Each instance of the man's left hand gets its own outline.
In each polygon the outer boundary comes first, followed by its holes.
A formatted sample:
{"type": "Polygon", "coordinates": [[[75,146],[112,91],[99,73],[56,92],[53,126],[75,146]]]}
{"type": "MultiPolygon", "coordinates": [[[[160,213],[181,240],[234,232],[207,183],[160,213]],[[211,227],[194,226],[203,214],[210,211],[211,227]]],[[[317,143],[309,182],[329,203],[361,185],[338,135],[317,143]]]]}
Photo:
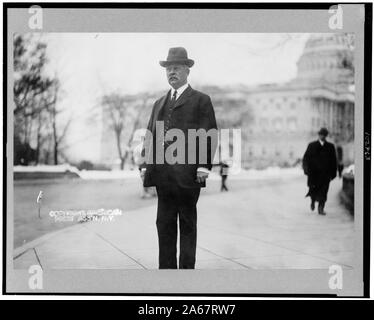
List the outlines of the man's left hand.
{"type": "Polygon", "coordinates": [[[198,183],[204,183],[206,179],[207,179],[209,174],[205,172],[199,171],[197,171],[197,175],[196,180],[198,183]]]}

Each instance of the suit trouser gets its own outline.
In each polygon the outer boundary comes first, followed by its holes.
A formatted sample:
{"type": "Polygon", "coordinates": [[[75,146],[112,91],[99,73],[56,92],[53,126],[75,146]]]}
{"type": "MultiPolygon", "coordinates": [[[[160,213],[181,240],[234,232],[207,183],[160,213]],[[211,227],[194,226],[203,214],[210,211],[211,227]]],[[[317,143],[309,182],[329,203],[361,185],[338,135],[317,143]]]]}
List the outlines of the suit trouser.
{"type": "Polygon", "coordinates": [[[197,233],[197,211],[196,206],[200,192],[200,188],[182,188],[173,183],[167,186],[157,186],[158,201],[157,218],[156,222],[158,234],[159,246],[159,269],[177,269],[177,240],[178,228],[177,221],[179,217],[180,241],[179,269],[193,269],[195,265],[197,233]]]}
{"type": "Polygon", "coordinates": [[[228,191],[228,189],[226,185],[227,176],[226,175],[222,175],[221,178],[221,191],[225,190],[228,191]]]}

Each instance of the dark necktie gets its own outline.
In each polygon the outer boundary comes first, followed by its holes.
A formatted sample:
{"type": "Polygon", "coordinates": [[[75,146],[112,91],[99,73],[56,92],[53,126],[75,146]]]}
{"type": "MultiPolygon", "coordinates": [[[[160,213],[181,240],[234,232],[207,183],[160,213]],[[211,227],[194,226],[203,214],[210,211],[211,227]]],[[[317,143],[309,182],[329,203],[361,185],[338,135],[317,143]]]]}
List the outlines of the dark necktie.
{"type": "Polygon", "coordinates": [[[172,102],[172,105],[174,105],[176,101],[177,97],[177,90],[175,90],[173,94],[171,102],[172,102]]]}
{"type": "MultiPolygon", "coordinates": [[[[177,91],[175,90],[171,99],[171,101],[167,115],[166,120],[165,118],[164,129],[164,135],[166,135],[167,131],[168,131],[171,124],[171,119],[172,111],[176,102],[177,98],[177,91]]],[[[169,145],[164,143],[163,143],[164,146],[169,145]]]]}

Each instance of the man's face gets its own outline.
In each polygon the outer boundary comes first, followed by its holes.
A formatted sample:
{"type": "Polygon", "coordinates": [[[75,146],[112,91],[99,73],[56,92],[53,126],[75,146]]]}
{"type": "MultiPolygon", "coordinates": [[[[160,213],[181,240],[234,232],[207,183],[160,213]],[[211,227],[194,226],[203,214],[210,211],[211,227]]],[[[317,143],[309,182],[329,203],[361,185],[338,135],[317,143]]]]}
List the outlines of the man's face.
{"type": "Polygon", "coordinates": [[[322,141],[326,141],[326,136],[321,134],[319,134],[319,139],[322,141]]]}
{"type": "Polygon", "coordinates": [[[189,68],[185,65],[177,64],[173,64],[166,67],[166,72],[168,81],[171,86],[175,89],[177,89],[186,83],[187,83],[187,79],[189,74],[189,68]]]}

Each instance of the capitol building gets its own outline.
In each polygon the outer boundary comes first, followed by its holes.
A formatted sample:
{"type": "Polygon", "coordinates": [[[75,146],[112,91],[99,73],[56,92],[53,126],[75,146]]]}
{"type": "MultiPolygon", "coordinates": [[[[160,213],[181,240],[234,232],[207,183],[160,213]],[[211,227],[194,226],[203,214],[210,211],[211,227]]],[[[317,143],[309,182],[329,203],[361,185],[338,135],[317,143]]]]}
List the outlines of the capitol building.
{"type": "MultiPolygon", "coordinates": [[[[298,164],[301,160],[309,142],[316,139],[318,130],[322,127],[326,127],[330,133],[328,139],[334,143],[342,156],[342,160],[345,165],[353,164],[354,154],[354,80],[353,53],[346,34],[318,34],[310,37],[306,43],[304,50],[297,64],[298,71],[295,79],[283,84],[276,84],[262,85],[233,92],[224,92],[217,90],[211,95],[219,123],[225,120],[226,114],[235,110],[227,110],[228,104],[236,109],[241,121],[239,126],[242,132],[242,148],[241,152],[242,168],[264,168],[270,166],[292,166],[298,164]]],[[[230,127],[229,123],[223,127],[230,127]]]]}
{"type": "MultiPolygon", "coordinates": [[[[341,33],[328,33],[324,34],[312,34],[306,42],[305,47],[297,63],[297,76],[287,83],[277,84],[264,84],[251,87],[243,86],[239,88],[226,88],[205,86],[198,89],[210,95],[216,112],[217,121],[219,128],[240,128],[242,139],[241,149],[242,168],[263,168],[271,166],[279,166],[284,167],[297,165],[301,160],[309,142],[316,139],[318,130],[322,127],[326,127],[330,133],[327,139],[334,143],[342,156],[342,160],[345,165],[353,164],[354,154],[354,74],[353,51],[350,35],[341,33]]],[[[116,151],[113,133],[108,133],[104,129],[101,148],[104,163],[115,163],[116,151]]],[[[107,123],[108,119],[104,117],[103,122],[107,123]]]]}

